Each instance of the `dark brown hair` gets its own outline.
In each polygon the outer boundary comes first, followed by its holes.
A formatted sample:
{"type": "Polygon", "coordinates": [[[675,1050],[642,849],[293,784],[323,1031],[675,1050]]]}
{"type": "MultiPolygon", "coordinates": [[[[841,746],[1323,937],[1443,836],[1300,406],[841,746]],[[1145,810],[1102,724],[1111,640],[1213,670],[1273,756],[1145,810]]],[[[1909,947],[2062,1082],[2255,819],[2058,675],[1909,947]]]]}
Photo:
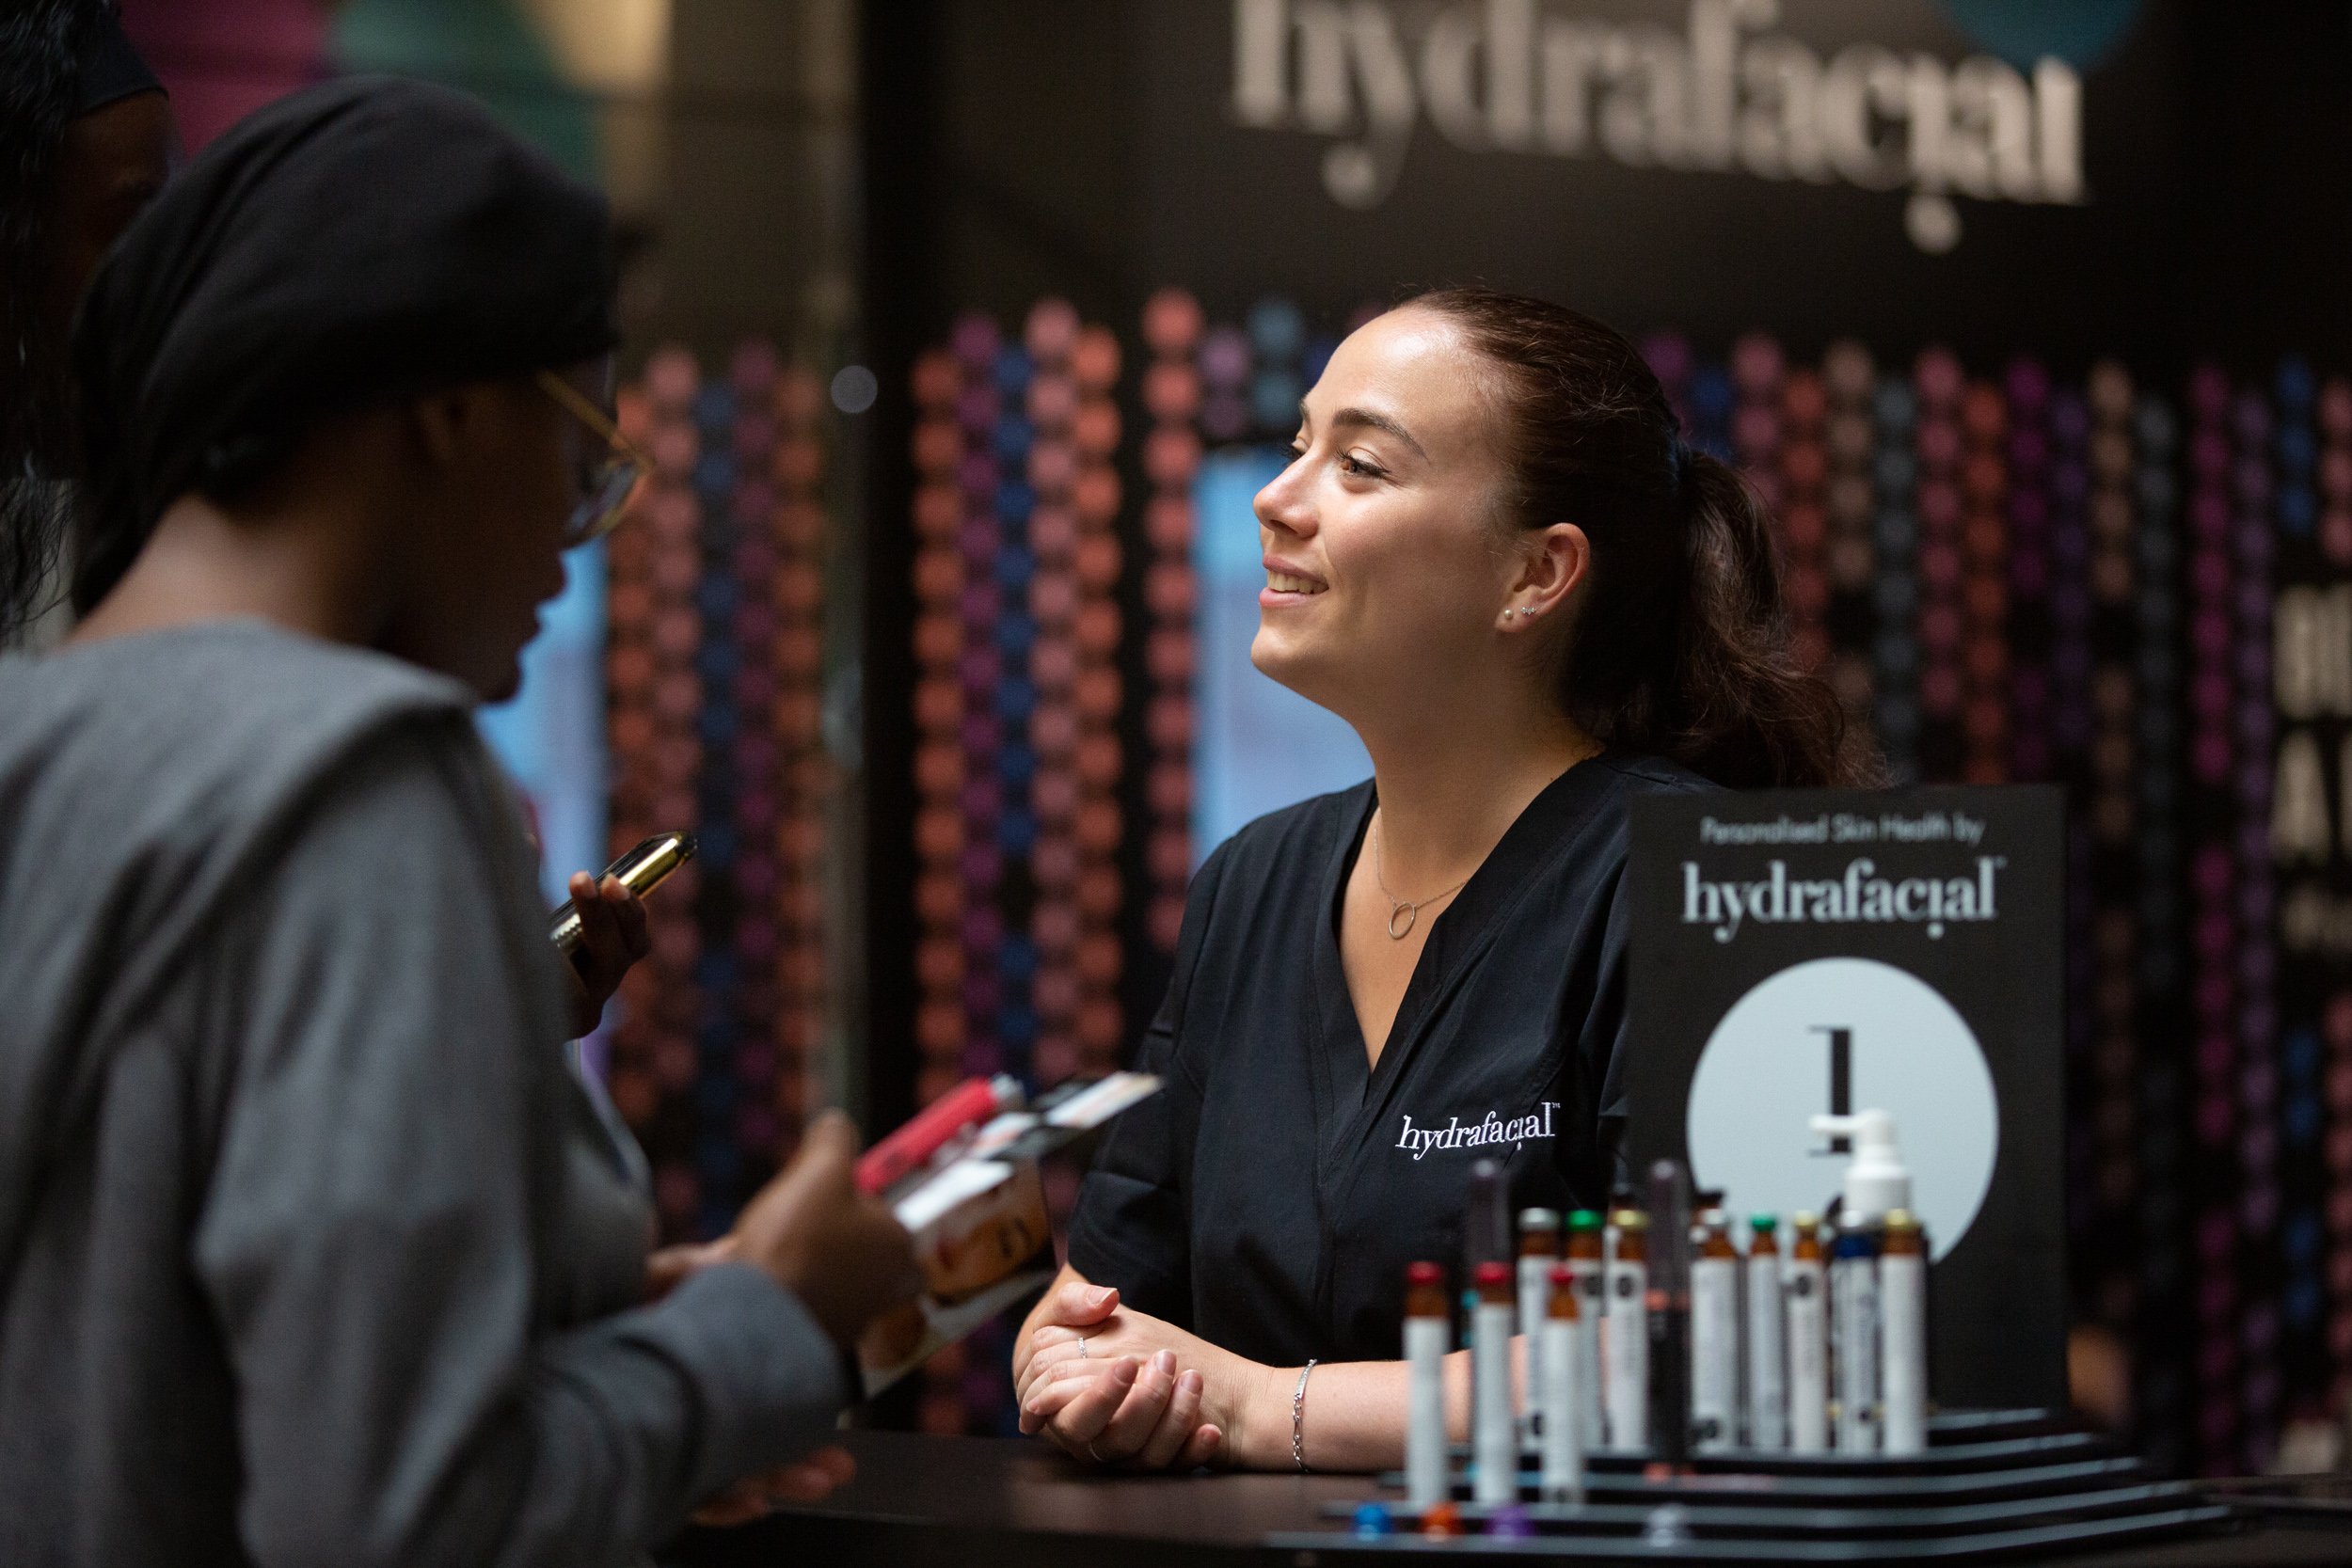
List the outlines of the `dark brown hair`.
{"type": "Polygon", "coordinates": [[[1406,303],[1449,317],[1500,373],[1505,450],[1515,468],[1512,523],[1530,530],[1570,521],[1585,531],[1592,553],[1560,678],[1563,708],[1591,736],[1613,748],[1665,756],[1731,788],[1878,783],[1878,772],[1827,683],[1799,668],[1792,654],[1777,554],[1761,500],[1730,466],[1687,445],[1662,386],[1630,342],[1609,326],[1573,310],[1534,298],[1470,287],[1424,293],[1406,303]]]}

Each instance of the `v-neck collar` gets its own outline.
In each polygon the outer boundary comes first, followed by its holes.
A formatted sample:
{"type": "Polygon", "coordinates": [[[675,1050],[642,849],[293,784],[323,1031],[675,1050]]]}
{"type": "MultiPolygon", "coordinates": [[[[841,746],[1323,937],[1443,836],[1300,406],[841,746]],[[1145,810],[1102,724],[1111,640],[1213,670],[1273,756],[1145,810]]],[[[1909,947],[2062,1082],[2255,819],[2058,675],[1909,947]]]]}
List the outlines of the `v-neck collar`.
{"type": "Polygon", "coordinates": [[[1353,1126],[1367,1092],[1369,1073],[1364,1037],[1346,980],[1338,937],[1347,879],[1364,837],[1375,799],[1375,784],[1370,780],[1344,793],[1331,817],[1333,828],[1320,872],[1318,915],[1311,942],[1311,993],[1315,1012],[1309,1039],[1311,1082],[1316,1098],[1318,1169],[1328,1182],[1348,1153],[1347,1129],[1353,1126]]]}
{"type": "Polygon", "coordinates": [[[1376,800],[1376,783],[1369,781],[1343,795],[1325,863],[1312,959],[1318,1012],[1312,1076],[1320,1101],[1322,1167],[1328,1176],[1345,1167],[1408,1073],[1441,1004],[1492,942],[1507,912],[1551,863],[1546,850],[1563,836],[1563,829],[1586,812],[1612,770],[1605,752],[1567,768],[1528,803],[1450,904],[1432,922],[1376,1064],[1367,1063],[1365,1039],[1346,983],[1339,934],[1345,883],[1362,846],[1376,800]]]}

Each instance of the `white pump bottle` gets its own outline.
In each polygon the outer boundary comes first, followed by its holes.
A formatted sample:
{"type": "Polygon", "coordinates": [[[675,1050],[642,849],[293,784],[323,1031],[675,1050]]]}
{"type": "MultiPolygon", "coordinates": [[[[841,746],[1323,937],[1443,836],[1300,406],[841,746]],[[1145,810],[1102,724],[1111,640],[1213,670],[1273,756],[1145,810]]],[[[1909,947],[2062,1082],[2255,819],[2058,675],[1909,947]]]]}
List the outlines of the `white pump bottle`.
{"type": "Polygon", "coordinates": [[[1811,1117],[1811,1129],[1817,1135],[1847,1137],[1852,1139],[1852,1157],[1844,1173],[1840,1222],[1851,1227],[1881,1221],[1888,1211],[1912,1207],[1912,1184],[1909,1171],[1901,1162],[1893,1117],[1885,1110],[1872,1108],[1849,1116],[1817,1115],[1811,1117]]]}

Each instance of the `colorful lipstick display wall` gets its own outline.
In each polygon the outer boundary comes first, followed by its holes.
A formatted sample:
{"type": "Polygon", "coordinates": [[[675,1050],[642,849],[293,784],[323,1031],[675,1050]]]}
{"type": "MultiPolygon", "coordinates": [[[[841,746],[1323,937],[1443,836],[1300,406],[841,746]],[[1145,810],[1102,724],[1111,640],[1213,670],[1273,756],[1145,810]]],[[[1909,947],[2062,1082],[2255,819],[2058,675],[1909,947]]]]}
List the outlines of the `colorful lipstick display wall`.
{"type": "Polygon", "coordinates": [[[616,850],[653,832],[688,826],[699,834],[700,855],[647,903],[654,952],[627,980],[617,1010],[609,1080],[612,1099],[647,1147],[665,1233],[677,1237],[716,1233],[793,1146],[805,1112],[821,1099],[818,1060],[826,1010],[821,866],[834,776],[820,738],[822,555],[829,528],[818,499],[826,465],[824,395],[812,372],[782,365],[772,346],[750,342],[710,377],[679,350],[657,355],[621,402],[623,428],[653,456],[657,470],[610,546],[609,731],[613,759],[612,832],[616,850]]]}

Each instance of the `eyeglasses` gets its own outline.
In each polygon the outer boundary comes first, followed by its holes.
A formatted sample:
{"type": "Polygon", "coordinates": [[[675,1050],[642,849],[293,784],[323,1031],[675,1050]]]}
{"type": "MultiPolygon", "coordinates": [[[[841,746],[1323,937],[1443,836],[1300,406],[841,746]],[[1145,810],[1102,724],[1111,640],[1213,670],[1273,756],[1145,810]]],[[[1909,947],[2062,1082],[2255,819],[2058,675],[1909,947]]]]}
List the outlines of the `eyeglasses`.
{"type": "Polygon", "coordinates": [[[620,523],[640,480],[652,465],[646,457],[598,406],[553,371],[541,370],[535,379],[544,391],[606,443],[603,454],[583,461],[577,478],[581,499],[565,525],[565,548],[577,547],[607,535],[620,523]]]}

